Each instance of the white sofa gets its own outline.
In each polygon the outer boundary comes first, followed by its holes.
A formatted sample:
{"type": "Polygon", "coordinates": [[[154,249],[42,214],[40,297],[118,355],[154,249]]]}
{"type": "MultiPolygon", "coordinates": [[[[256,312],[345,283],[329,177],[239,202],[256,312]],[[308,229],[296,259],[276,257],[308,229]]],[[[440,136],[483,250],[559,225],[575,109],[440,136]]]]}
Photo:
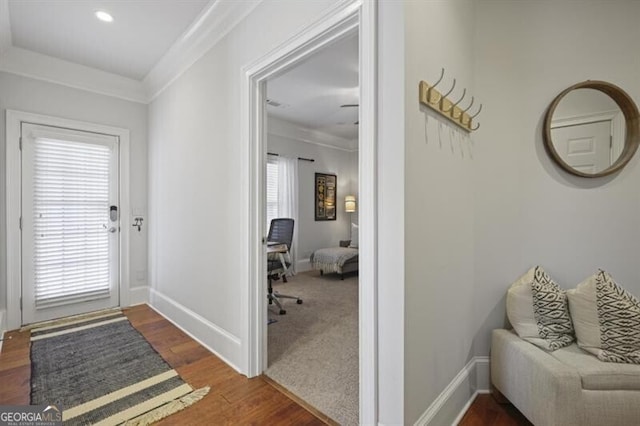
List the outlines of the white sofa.
{"type": "Polygon", "coordinates": [[[491,379],[493,386],[524,414],[535,426],[629,426],[640,425],[640,365],[602,362],[597,357],[582,350],[575,344],[552,352],[548,352],[520,338],[512,330],[493,330],[491,353],[491,379]]]}

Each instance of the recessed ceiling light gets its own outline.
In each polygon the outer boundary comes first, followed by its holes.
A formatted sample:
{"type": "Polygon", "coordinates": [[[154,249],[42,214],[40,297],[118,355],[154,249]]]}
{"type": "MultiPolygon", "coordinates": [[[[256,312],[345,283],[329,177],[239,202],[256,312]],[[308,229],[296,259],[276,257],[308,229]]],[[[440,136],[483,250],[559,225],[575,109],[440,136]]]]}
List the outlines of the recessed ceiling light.
{"type": "Polygon", "coordinates": [[[95,12],[95,16],[100,20],[104,22],[111,22],[113,21],[113,17],[107,12],[99,10],[95,12]]]}

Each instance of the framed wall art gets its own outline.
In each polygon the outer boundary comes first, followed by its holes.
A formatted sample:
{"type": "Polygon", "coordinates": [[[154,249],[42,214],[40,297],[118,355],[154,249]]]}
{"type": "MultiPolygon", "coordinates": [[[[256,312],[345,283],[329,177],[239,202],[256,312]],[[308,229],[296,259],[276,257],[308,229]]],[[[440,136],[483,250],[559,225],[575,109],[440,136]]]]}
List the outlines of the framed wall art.
{"type": "Polygon", "coordinates": [[[337,208],[336,204],[337,194],[337,176],[332,174],[315,173],[315,221],[321,221],[336,220],[337,214],[337,208]]]}

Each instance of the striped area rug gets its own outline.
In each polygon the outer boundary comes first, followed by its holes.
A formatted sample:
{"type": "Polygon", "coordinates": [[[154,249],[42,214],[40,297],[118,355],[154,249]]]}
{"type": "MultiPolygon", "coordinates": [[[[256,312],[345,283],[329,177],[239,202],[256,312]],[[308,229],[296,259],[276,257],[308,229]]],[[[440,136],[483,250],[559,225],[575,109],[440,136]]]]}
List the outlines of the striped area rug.
{"type": "Polygon", "coordinates": [[[31,405],[52,404],[63,408],[63,421],[67,425],[147,425],[178,411],[202,399],[209,392],[209,386],[195,391],[183,381],[175,370],[171,368],[132,325],[120,310],[112,310],[97,315],[74,318],[67,321],[41,324],[31,328],[31,405]]]}

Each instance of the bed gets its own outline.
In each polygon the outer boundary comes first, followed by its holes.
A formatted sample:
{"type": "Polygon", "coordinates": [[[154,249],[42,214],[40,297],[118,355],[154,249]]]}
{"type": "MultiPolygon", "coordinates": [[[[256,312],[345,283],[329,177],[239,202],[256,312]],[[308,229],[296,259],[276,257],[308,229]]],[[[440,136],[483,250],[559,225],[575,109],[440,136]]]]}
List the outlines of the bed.
{"type": "Polygon", "coordinates": [[[344,280],[344,274],[351,272],[358,271],[358,248],[346,247],[341,245],[341,247],[322,248],[314,251],[310,257],[310,262],[314,270],[319,270],[321,275],[325,273],[338,273],[344,280]]]}

